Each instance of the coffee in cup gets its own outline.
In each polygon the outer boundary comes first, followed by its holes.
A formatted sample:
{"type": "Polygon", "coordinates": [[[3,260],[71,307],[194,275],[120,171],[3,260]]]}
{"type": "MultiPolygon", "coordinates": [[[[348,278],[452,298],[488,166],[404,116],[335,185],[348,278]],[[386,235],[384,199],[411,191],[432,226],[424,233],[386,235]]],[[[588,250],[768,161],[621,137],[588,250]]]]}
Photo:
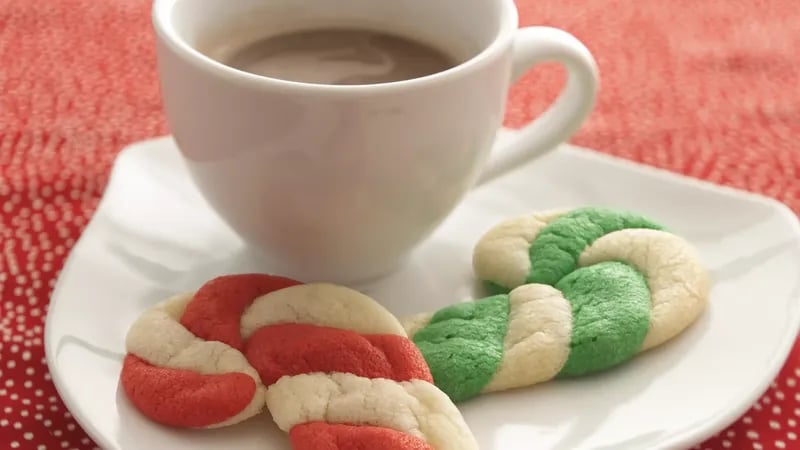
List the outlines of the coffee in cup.
{"type": "Polygon", "coordinates": [[[350,28],[322,28],[291,32],[272,36],[237,39],[235,33],[199,44],[198,49],[206,55],[231,67],[258,75],[297,82],[342,85],[356,85],[394,82],[422,77],[444,71],[461,63],[456,58],[433,46],[402,36],[368,29],[350,28]]]}

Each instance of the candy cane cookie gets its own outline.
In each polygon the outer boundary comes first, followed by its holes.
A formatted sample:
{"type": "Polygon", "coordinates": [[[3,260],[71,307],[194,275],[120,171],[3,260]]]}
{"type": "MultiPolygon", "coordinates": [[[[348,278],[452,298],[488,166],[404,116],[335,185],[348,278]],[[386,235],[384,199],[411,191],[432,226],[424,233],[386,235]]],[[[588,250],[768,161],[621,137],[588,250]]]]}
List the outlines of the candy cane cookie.
{"type": "Polygon", "coordinates": [[[511,219],[499,224],[484,235],[475,247],[473,263],[476,275],[498,294],[477,301],[450,306],[432,314],[422,314],[405,320],[408,334],[419,347],[430,367],[436,384],[456,402],[482,393],[527,386],[560,377],[585,375],[617,366],[639,353],[668,341],[686,329],[702,312],[707,302],[710,288],[710,277],[692,246],[683,239],[664,230],[662,226],[642,216],[603,208],[582,208],[569,211],[553,211],[511,219]]]}
{"type": "Polygon", "coordinates": [[[399,321],[370,298],[347,288],[326,284],[301,285],[295,281],[263,275],[234,275],[211,280],[195,294],[176,297],[148,311],[132,327],[128,337],[129,354],[121,376],[124,388],[139,410],[156,421],[177,426],[207,427],[231,424],[254,415],[266,405],[279,427],[288,433],[293,449],[341,450],[375,448],[391,450],[424,450],[477,449],[477,444],[456,407],[445,394],[432,384],[432,376],[417,347],[408,339],[399,321]],[[198,391],[184,389],[180,377],[198,379],[211,376],[235,376],[248,382],[246,389],[237,384],[190,386],[198,391]],[[210,412],[211,418],[198,419],[192,407],[210,412]],[[161,383],[164,374],[172,378],[161,383]],[[148,364],[142,370],[139,360],[148,364]]]}

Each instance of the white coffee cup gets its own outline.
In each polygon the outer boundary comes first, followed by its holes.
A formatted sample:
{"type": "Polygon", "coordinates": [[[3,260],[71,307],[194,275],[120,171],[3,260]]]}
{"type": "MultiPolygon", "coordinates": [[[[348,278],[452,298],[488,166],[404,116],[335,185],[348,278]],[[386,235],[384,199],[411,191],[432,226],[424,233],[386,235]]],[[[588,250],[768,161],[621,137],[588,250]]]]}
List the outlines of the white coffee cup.
{"type": "Polygon", "coordinates": [[[196,185],[212,207],[248,244],[264,252],[265,270],[305,281],[360,282],[385,275],[402,264],[409,252],[435,229],[474,186],[485,183],[556,147],[575,132],[594,106],[597,87],[597,68],[589,51],[569,33],[548,27],[519,28],[514,0],[304,0],[155,0],[153,11],[160,79],[168,124],[196,185]],[[198,40],[231,26],[261,35],[334,25],[356,25],[407,36],[464,58],[463,64],[423,78],[380,84],[348,86],[312,84],[274,79],[239,71],[207,57],[197,50],[198,40]],[[567,69],[567,85],[553,105],[509,143],[493,149],[497,131],[501,128],[510,84],[532,66],[545,62],[559,62],[567,69]]]}

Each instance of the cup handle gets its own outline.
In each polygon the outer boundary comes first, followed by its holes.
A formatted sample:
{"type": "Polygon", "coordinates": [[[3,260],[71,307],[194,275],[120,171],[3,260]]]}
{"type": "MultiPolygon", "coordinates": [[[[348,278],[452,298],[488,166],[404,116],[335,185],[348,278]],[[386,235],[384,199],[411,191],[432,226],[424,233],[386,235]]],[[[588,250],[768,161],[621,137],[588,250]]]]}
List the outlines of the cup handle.
{"type": "Polygon", "coordinates": [[[494,148],[487,164],[477,181],[476,186],[489,182],[517,168],[521,165],[554,149],[577,131],[594,107],[599,82],[596,62],[587,48],[576,38],[565,31],[550,27],[538,26],[519,29],[515,38],[512,71],[512,82],[517,80],[534,65],[546,62],[557,62],[563,65],[567,72],[566,86],[554,103],[538,118],[517,132],[498,148],[494,148]]]}

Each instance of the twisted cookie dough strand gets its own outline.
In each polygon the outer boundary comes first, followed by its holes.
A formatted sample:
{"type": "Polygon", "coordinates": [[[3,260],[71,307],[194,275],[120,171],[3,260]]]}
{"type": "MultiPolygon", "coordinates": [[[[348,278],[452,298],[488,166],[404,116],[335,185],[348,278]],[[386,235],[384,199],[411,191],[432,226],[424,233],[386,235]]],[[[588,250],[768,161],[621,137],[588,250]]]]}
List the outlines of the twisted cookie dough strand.
{"type": "Polygon", "coordinates": [[[293,447],[298,450],[370,448],[397,450],[462,450],[477,449],[477,445],[459,412],[445,394],[435,387],[424,360],[394,316],[368,297],[344,287],[327,284],[310,284],[288,288],[259,297],[245,312],[242,319],[245,353],[268,387],[266,398],[267,406],[279,427],[290,434],[293,447]]]}
{"type": "Polygon", "coordinates": [[[488,232],[476,246],[474,263],[477,275],[501,293],[475,302],[455,305],[431,314],[422,314],[405,320],[408,333],[419,347],[430,367],[437,385],[456,401],[467,399],[480,393],[526,386],[561,376],[583,375],[615,367],[640,352],[661,344],[679,334],[699,316],[707,302],[710,286],[709,276],[692,247],[682,238],[661,230],[660,225],[633,214],[598,208],[582,208],[577,210],[528,216],[506,221],[488,232]]]}
{"type": "Polygon", "coordinates": [[[432,372],[436,385],[457,402],[468,399],[482,393],[531,385],[554,378],[564,365],[569,354],[572,320],[570,306],[558,290],[546,285],[532,284],[517,288],[508,295],[501,294],[471,302],[453,305],[431,314],[423,314],[409,318],[406,322],[409,335],[421,350],[432,372]]]}

